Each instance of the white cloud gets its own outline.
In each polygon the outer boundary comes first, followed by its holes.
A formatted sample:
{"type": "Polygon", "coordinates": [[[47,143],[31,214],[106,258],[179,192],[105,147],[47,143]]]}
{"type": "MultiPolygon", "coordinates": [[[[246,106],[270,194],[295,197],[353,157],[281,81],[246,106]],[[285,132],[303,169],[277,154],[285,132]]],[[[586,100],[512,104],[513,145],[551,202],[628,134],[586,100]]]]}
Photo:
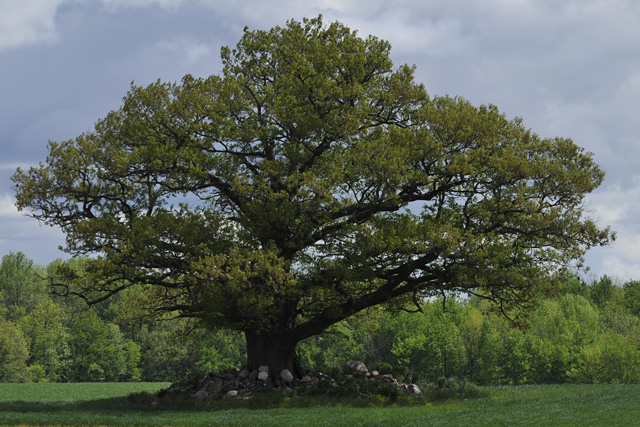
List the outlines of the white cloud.
{"type": "Polygon", "coordinates": [[[0,228],[0,257],[11,252],[22,252],[39,264],[47,264],[57,258],[67,257],[67,255],[59,251],[58,247],[64,245],[64,235],[59,228],[46,226],[34,219],[26,217],[16,209],[14,198],[7,194],[0,194],[0,220],[2,224],[0,228]]]}
{"type": "Polygon", "coordinates": [[[637,214],[640,210],[640,175],[628,176],[628,181],[623,185],[617,184],[599,189],[589,196],[590,206],[593,210],[592,214],[601,227],[610,226],[617,234],[616,240],[610,247],[593,249],[587,257],[597,276],[605,275],[621,277],[625,280],[640,278],[640,225],[637,219],[637,214]]]}
{"type": "Polygon", "coordinates": [[[621,277],[624,281],[633,279],[636,280],[640,277],[640,251],[637,249],[640,248],[640,235],[635,235],[631,236],[625,236],[618,239],[611,251],[607,251],[602,258],[602,274],[606,274],[612,276],[621,277]]]}
{"type": "Polygon", "coordinates": [[[14,198],[8,195],[4,194],[5,195],[0,195],[0,219],[4,220],[9,219],[18,219],[22,218],[22,214],[18,211],[16,207],[14,198]]]}
{"type": "Polygon", "coordinates": [[[23,46],[41,43],[48,43],[55,42],[58,38],[55,20],[58,9],[61,5],[71,0],[0,0],[0,51],[18,48],[23,46]]]}
{"type": "Polygon", "coordinates": [[[589,197],[592,207],[598,215],[601,222],[608,224],[629,225],[633,225],[639,227],[632,232],[640,234],[640,226],[637,221],[637,213],[640,212],[640,175],[634,176],[627,176],[627,182],[623,185],[617,184],[606,187],[600,188],[589,197]]]}

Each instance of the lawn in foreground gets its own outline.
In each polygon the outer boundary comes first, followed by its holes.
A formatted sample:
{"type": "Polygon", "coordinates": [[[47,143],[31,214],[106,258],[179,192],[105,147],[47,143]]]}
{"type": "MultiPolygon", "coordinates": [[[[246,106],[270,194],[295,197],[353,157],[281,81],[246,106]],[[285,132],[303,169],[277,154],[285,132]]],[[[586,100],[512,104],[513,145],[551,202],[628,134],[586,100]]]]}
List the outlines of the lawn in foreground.
{"type": "Polygon", "coordinates": [[[140,391],[152,392],[163,387],[157,384],[112,384],[0,384],[0,425],[123,426],[209,426],[213,425],[252,426],[271,426],[307,425],[311,426],[356,425],[405,426],[409,425],[456,426],[558,425],[563,426],[637,425],[640,419],[637,403],[640,399],[640,385],[555,385],[487,388],[487,397],[465,400],[452,400],[437,402],[421,402],[410,406],[353,408],[345,407],[343,402],[318,401],[325,406],[301,408],[280,406],[294,406],[300,403],[309,404],[308,398],[302,403],[294,398],[277,397],[276,408],[252,409],[252,401],[236,402],[212,402],[181,404],[170,407],[151,406],[151,396],[140,391]],[[19,400],[10,396],[24,396],[25,389],[30,395],[19,400]],[[137,394],[128,398],[118,397],[132,392],[137,394]]]}

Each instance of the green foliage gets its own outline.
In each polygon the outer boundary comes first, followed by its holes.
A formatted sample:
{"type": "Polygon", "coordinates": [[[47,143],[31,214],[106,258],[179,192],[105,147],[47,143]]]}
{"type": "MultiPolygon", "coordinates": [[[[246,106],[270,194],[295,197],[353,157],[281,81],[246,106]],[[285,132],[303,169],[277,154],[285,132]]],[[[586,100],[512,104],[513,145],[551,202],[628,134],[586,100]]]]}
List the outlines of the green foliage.
{"type": "Polygon", "coordinates": [[[623,285],[624,293],[624,303],[629,312],[635,316],[640,316],[640,281],[636,280],[627,282],[623,285]]]}
{"type": "Polygon", "coordinates": [[[70,381],[104,381],[135,380],[140,379],[140,372],[137,366],[140,357],[139,346],[135,343],[125,340],[118,326],[112,323],[108,324],[101,320],[94,311],[88,310],[77,314],[72,320],[71,331],[71,358],[66,379],[70,381]]]}
{"type": "Polygon", "coordinates": [[[488,321],[484,321],[481,326],[478,347],[478,372],[477,377],[471,377],[480,384],[494,385],[500,382],[502,367],[500,363],[504,342],[499,330],[495,322],[488,321]]]}
{"type": "Polygon", "coordinates": [[[611,278],[605,275],[598,282],[594,282],[590,293],[592,301],[600,308],[604,307],[606,303],[610,300],[614,292],[614,286],[612,282],[611,278]]]}
{"type": "Polygon", "coordinates": [[[27,312],[33,309],[41,299],[45,297],[47,292],[46,283],[43,279],[42,272],[34,265],[33,261],[29,259],[21,252],[15,253],[11,252],[3,257],[0,263],[0,315],[3,315],[8,320],[16,322],[27,312]]]}
{"type": "Polygon", "coordinates": [[[30,371],[27,366],[28,354],[28,348],[20,330],[11,323],[0,316],[0,382],[25,382],[31,379],[30,371]]]}
{"type": "MultiPolygon", "coordinates": [[[[427,304],[422,307],[423,313],[413,315],[409,313],[398,314],[398,324],[394,331],[394,343],[390,351],[395,357],[394,367],[399,370],[407,380],[419,377],[434,378],[442,376],[452,376],[456,373],[460,372],[466,361],[466,356],[460,332],[455,320],[456,314],[452,312],[443,312],[443,306],[439,302],[435,304],[427,304]]],[[[448,310],[454,309],[455,301],[448,303],[448,310]]]]}
{"type": "Polygon", "coordinates": [[[489,397],[489,391],[470,382],[453,378],[439,377],[435,383],[427,386],[422,390],[423,398],[429,401],[464,399],[484,398],[489,397]]]}
{"type": "Polygon", "coordinates": [[[54,382],[61,378],[70,361],[70,350],[69,343],[71,336],[66,324],[65,314],[62,307],[54,303],[52,299],[45,297],[29,313],[22,317],[18,325],[27,340],[30,354],[29,365],[39,367],[38,376],[39,381],[45,380],[54,382]]]}
{"type": "Polygon", "coordinates": [[[344,321],[331,326],[324,334],[309,338],[300,344],[298,351],[298,356],[303,367],[307,371],[316,372],[320,371],[331,375],[335,369],[337,372],[346,360],[358,360],[369,361],[373,353],[377,354],[385,350],[378,347],[371,341],[372,335],[372,329],[366,328],[354,328],[344,321]]]}

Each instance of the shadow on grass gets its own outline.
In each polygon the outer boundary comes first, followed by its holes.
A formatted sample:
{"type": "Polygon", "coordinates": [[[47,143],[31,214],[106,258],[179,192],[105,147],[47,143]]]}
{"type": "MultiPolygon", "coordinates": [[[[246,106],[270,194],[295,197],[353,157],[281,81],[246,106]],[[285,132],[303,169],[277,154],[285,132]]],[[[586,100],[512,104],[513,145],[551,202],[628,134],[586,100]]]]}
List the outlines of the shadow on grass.
{"type": "MultiPolygon", "coordinates": [[[[427,402],[447,401],[485,398],[489,395],[485,389],[474,386],[455,390],[443,388],[426,389],[421,396],[410,396],[400,392],[386,394],[384,389],[361,390],[355,385],[363,385],[354,380],[351,388],[346,387],[340,392],[330,391],[323,393],[307,393],[299,394],[295,391],[284,394],[276,391],[257,394],[249,399],[232,399],[212,398],[202,401],[188,394],[180,394],[167,398],[157,399],[156,393],[140,392],[121,397],[106,398],[89,400],[63,401],[0,401],[0,413],[29,413],[38,414],[58,412],[80,412],[110,415],[128,413],[190,412],[194,413],[240,409],[259,410],[281,408],[348,407],[358,408],[423,405],[427,402]]],[[[394,387],[389,390],[398,390],[394,387]]]]}
{"type": "Polygon", "coordinates": [[[0,413],[7,412],[42,413],[78,410],[104,412],[129,410],[142,411],[156,411],[163,408],[151,405],[154,399],[154,395],[147,393],[136,393],[131,395],[123,397],[76,401],[6,401],[0,402],[0,413]]]}

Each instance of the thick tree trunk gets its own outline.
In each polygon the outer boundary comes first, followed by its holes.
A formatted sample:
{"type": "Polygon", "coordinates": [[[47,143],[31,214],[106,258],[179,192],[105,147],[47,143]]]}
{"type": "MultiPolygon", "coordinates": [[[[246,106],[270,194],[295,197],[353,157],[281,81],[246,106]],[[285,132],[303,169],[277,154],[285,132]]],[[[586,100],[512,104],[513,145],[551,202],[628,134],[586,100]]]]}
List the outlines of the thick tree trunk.
{"type": "Polygon", "coordinates": [[[296,351],[297,341],[292,339],[284,334],[245,332],[245,336],[247,345],[247,365],[250,370],[257,369],[261,366],[268,366],[274,378],[278,378],[282,370],[287,369],[292,373],[295,378],[301,378],[304,374],[300,366],[296,351]]]}

